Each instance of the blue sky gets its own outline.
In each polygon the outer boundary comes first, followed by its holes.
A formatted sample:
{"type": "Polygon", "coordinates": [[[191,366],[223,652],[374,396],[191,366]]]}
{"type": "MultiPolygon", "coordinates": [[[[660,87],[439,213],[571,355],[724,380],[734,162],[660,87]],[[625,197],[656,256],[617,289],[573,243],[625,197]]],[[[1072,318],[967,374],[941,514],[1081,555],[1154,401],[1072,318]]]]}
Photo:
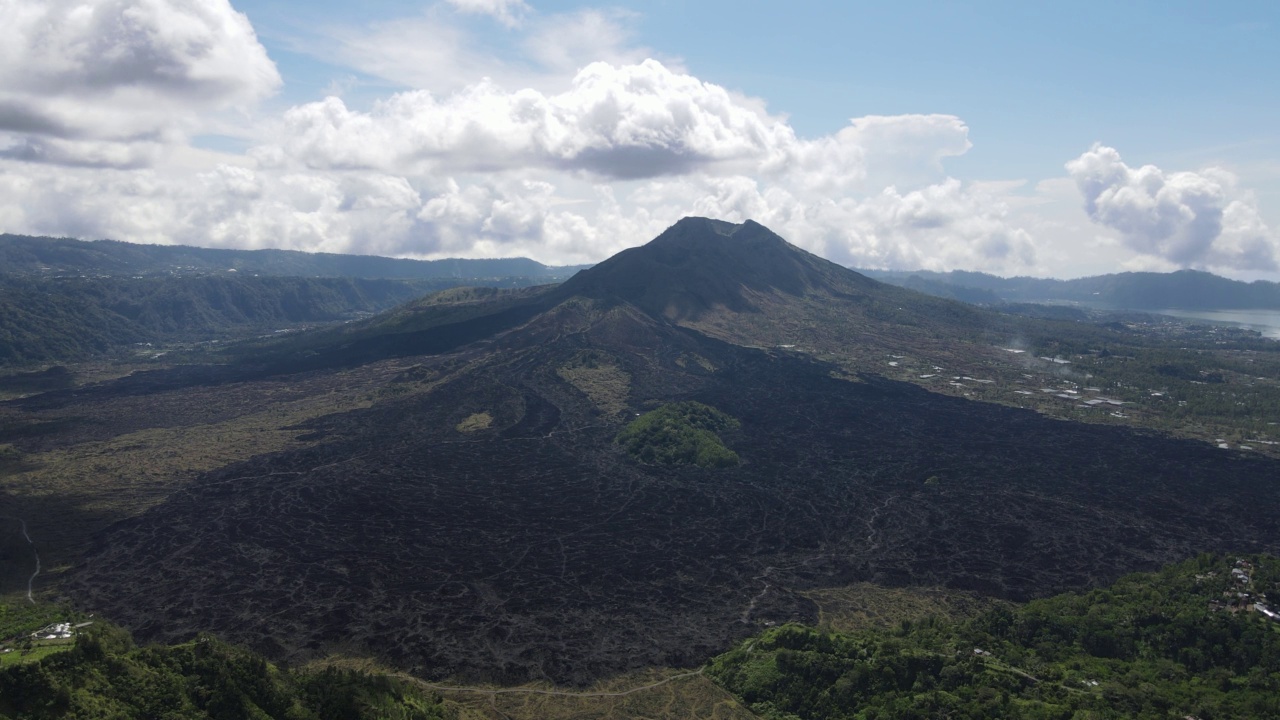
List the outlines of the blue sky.
{"type": "Polygon", "coordinates": [[[235,247],[275,247],[427,257],[529,255],[545,262],[589,262],[645,240],[685,213],[760,220],[796,243],[844,264],[866,267],[973,269],[1008,274],[1072,276],[1130,269],[1203,268],[1242,278],[1280,278],[1280,43],[1280,5],[1273,3],[1041,3],[1007,2],[788,3],[668,2],[593,4],[560,1],[478,0],[331,2],[140,0],[7,0],[32,21],[9,29],[8,73],[0,68],[0,185],[14,199],[0,206],[0,230],[235,247]],[[38,83],[19,72],[53,47],[69,57],[38,83]],[[125,58],[107,72],[74,51],[90,40],[106,58],[125,58]],[[130,7],[147,32],[113,31],[130,7]],[[81,22],[86,6],[99,22],[81,22]]]}

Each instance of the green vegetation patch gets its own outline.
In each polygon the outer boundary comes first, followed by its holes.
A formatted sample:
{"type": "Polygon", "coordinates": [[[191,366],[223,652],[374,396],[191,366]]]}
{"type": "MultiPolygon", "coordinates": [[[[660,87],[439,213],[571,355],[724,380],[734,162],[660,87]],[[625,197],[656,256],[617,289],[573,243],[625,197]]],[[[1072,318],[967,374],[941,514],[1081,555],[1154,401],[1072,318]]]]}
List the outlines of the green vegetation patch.
{"type": "Polygon", "coordinates": [[[11,445],[7,444],[0,444],[0,474],[4,474],[10,471],[16,471],[23,467],[23,454],[11,445]]]}
{"type": "Polygon", "coordinates": [[[772,629],[714,660],[706,672],[763,717],[773,720],[907,718],[1203,718],[1280,717],[1280,621],[1268,616],[1280,594],[1280,559],[1260,555],[1240,561],[1207,555],[1156,573],[1126,576],[1109,588],[1039,600],[1011,609],[1001,605],[968,621],[952,622],[936,618],[901,622],[897,628],[838,633],[791,625],[772,629]]]}
{"type": "Polygon", "coordinates": [[[46,718],[192,719],[209,718],[277,718],[283,720],[436,720],[455,716],[438,697],[409,682],[385,675],[331,668],[315,672],[279,668],[253,653],[202,635],[191,642],[175,646],[136,648],[126,632],[98,622],[76,637],[73,647],[40,660],[0,669],[0,716],[42,720],[46,718]]]}
{"type": "MultiPolygon", "coordinates": [[[[82,627],[81,623],[93,624],[88,617],[67,607],[44,603],[32,603],[15,595],[13,602],[0,602],[0,670],[14,666],[37,663],[47,657],[73,649],[75,640],[68,636],[48,637],[58,624],[76,625],[82,627]]],[[[4,692],[3,685],[0,685],[0,695],[4,692]]]]}
{"type": "Polygon", "coordinates": [[[705,404],[689,401],[669,404],[636,418],[619,433],[616,440],[628,454],[641,462],[658,465],[695,465],[706,468],[718,468],[736,466],[740,457],[725,445],[719,433],[739,428],[737,420],[705,404]]]}

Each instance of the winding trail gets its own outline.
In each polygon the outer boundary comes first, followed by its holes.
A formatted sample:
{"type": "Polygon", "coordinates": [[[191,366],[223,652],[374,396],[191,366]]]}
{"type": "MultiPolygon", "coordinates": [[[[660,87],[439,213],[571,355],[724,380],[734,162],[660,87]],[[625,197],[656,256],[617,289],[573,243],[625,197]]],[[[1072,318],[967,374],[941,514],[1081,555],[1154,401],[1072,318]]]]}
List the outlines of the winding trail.
{"type": "Polygon", "coordinates": [[[768,579],[770,572],[775,568],[768,565],[760,575],[754,577],[753,580],[761,581],[765,587],[757,595],[752,598],[739,617],[739,622],[746,624],[750,622],[750,615],[755,609],[759,600],[767,594],[771,588],[768,579]]]}
{"type": "Polygon", "coordinates": [[[33,591],[33,586],[35,578],[40,574],[42,568],[40,557],[34,543],[28,534],[27,527],[24,520],[19,518],[23,535],[26,540],[31,546],[36,563],[35,570],[28,580],[27,598],[30,603],[34,604],[33,591]]]}
{"type": "Polygon", "coordinates": [[[875,527],[875,523],[882,511],[888,508],[898,496],[894,495],[889,495],[882,504],[874,508],[866,522],[868,533],[866,540],[870,545],[867,549],[867,553],[878,549],[882,543],[876,539],[877,531],[875,527]]]}
{"type": "Polygon", "coordinates": [[[562,691],[531,688],[509,688],[493,689],[440,685],[426,682],[409,676],[400,676],[414,681],[422,687],[443,692],[457,692],[487,695],[494,697],[507,694],[527,694],[584,698],[607,698],[622,697],[660,687],[675,681],[704,674],[704,667],[700,669],[671,676],[653,683],[620,691],[562,691]]]}

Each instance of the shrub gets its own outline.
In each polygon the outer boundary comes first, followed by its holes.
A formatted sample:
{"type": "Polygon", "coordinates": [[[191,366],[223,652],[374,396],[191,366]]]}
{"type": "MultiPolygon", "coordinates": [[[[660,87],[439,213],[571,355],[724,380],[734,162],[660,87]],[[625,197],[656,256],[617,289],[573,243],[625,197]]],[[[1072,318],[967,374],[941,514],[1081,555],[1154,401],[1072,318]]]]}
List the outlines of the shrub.
{"type": "Polygon", "coordinates": [[[739,456],[725,445],[718,433],[739,427],[738,421],[705,404],[690,401],[670,404],[640,416],[625,427],[616,440],[629,455],[644,463],[658,465],[695,465],[706,468],[730,467],[739,464],[739,456]]]}

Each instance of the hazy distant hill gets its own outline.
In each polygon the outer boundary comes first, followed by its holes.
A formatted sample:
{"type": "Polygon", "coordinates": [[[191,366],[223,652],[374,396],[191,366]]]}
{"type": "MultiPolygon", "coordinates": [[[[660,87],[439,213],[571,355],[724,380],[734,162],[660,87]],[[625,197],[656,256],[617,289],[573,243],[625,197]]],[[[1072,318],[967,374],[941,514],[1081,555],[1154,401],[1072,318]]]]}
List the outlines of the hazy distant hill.
{"type": "Polygon", "coordinates": [[[568,277],[582,267],[552,267],[524,258],[467,260],[453,259],[431,261],[281,250],[241,250],[135,244],[110,240],[86,241],[67,238],[35,237],[5,234],[0,236],[0,272],[22,274],[80,274],[105,275],[197,274],[236,272],[281,276],[378,278],[399,279],[524,277],[552,280],[568,277]]]}
{"type": "Polygon", "coordinates": [[[422,295],[454,286],[519,287],[558,282],[578,271],[578,267],[549,267],[525,258],[427,261],[278,250],[231,250],[8,235],[0,235],[0,367],[82,359],[138,343],[201,340],[358,317],[384,310],[422,295]]]}
{"type": "MultiPolygon", "coordinates": [[[[227,274],[183,277],[52,277],[0,276],[0,366],[79,360],[139,343],[184,342],[241,336],[309,323],[320,323],[361,317],[390,308],[420,296],[458,284],[447,278],[410,280],[392,279],[263,277],[227,274]]],[[[468,279],[469,284],[504,284],[499,280],[468,279]]],[[[505,282],[518,285],[530,282],[525,279],[505,282]]]]}
{"type": "Polygon", "coordinates": [[[1071,301],[1117,308],[1154,310],[1168,308],[1192,310],[1255,309],[1280,309],[1280,284],[1266,281],[1244,282],[1227,279],[1203,271],[1185,270],[1169,273],[1130,272],[1067,280],[1045,279],[1025,277],[1003,278],[983,273],[960,271],[945,272],[861,270],[864,274],[886,282],[938,296],[976,303],[1071,301]]]}

